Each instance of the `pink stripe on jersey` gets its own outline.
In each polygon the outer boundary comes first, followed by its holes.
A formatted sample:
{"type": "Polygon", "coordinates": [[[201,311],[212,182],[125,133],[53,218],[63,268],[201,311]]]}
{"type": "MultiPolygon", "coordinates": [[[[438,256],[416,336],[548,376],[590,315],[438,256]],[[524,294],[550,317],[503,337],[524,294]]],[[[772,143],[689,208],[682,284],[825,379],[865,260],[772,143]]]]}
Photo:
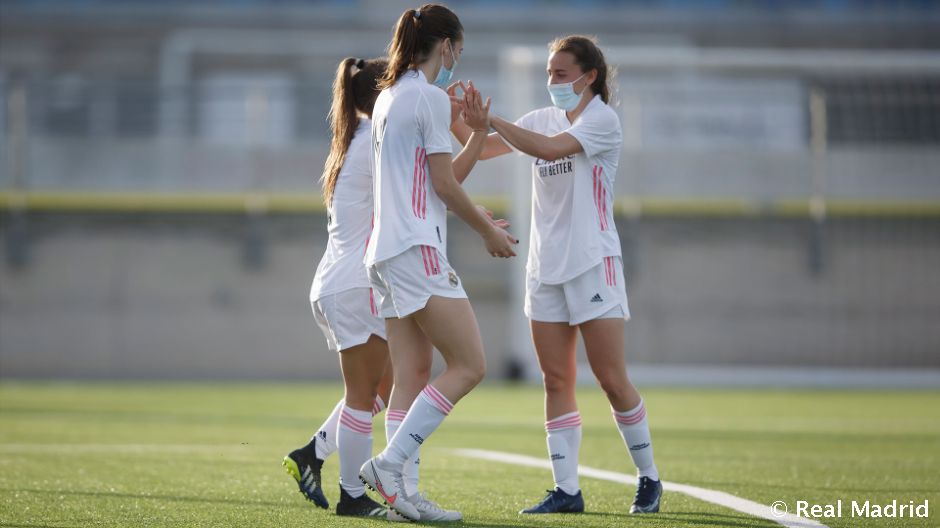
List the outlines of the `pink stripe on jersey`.
{"type": "Polygon", "coordinates": [[[424,172],[423,155],[419,150],[418,173],[418,198],[416,208],[416,215],[418,218],[422,218],[422,204],[424,200],[424,172]]]}
{"type": "Polygon", "coordinates": [[[378,315],[378,311],[375,303],[374,296],[374,292],[370,287],[370,309],[371,313],[374,317],[378,315]]]}
{"type": "Polygon", "coordinates": [[[421,218],[427,218],[427,157],[426,150],[422,148],[422,159],[421,163],[422,179],[422,187],[421,218]]]}
{"type": "Polygon", "coordinates": [[[646,416],[646,412],[645,405],[641,404],[640,409],[629,415],[625,415],[615,412],[613,413],[616,421],[623,425],[634,425],[641,422],[646,416]]]}
{"type": "Polygon", "coordinates": [[[447,415],[452,410],[453,406],[438,390],[431,385],[427,385],[421,394],[425,396],[426,400],[434,406],[444,414],[447,415]]]}
{"type": "Polygon", "coordinates": [[[607,195],[606,186],[603,185],[603,180],[601,180],[602,186],[602,199],[601,197],[602,212],[603,230],[607,230],[609,228],[607,210],[607,195]]]}
{"type": "Polygon", "coordinates": [[[577,413],[572,416],[565,415],[545,422],[546,431],[553,431],[572,428],[582,425],[580,413],[577,413]]]}

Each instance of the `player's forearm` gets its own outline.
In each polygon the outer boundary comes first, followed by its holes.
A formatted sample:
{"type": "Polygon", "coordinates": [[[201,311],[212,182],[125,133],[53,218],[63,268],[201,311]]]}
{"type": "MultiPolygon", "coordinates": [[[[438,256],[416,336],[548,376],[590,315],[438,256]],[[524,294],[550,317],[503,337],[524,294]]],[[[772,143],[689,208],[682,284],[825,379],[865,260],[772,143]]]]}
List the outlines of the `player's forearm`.
{"type": "Polygon", "coordinates": [[[490,222],[478,209],[472,202],[462,187],[454,179],[449,183],[445,182],[437,183],[432,180],[435,191],[448,208],[475,231],[481,235],[485,235],[493,227],[490,222]]]}
{"type": "Polygon", "coordinates": [[[454,177],[458,183],[462,184],[469,175],[476,162],[480,157],[487,139],[487,135],[486,131],[474,131],[469,136],[467,141],[462,143],[464,147],[453,160],[453,169],[454,177]]]}
{"type": "Polygon", "coordinates": [[[469,140],[474,130],[466,124],[462,119],[453,119],[450,129],[452,133],[461,145],[465,146],[469,140]]]}
{"type": "Polygon", "coordinates": [[[522,152],[531,156],[551,161],[559,157],[551,147],[552,138],[520,127],[498,116],[491,116],[491,127],[506,141],[522,152]]]}

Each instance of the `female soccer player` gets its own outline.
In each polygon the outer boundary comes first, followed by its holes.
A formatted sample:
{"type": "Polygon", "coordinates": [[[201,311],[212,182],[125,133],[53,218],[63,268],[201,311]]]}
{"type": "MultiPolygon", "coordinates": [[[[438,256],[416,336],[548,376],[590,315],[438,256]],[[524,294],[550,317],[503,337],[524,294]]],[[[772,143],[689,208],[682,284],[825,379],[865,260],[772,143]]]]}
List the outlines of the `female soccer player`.
{"type": "Polygon", "coordinates": [[[359,468],[372,454],[372,417],[383,409],[391,391],[391,371],[384,324],[378,313],[362,260],[371,230],[372,209],[371,117],[378,90],[377,83],[387,65],[384,59],[367,60],[347,58],[340,63],[335,77],[330,118],[332,133],[331,149],[322,176],[323,191],[329,219],[327,248],[319,264],[311,287],[310,298],[315,319],[326,337],[329,348],[338,353],[345,386],[345,398],[338,402],[330,416],[305,447],[295,450],[285,457],[283,465],[297,481],[302,493],[320,507],[327,508],[329,504],[322,491],[320,474],[323,461],[338,448],[340,459],[340,499],[335,509],[338,515],[374,517],[386,515],[386,509],[367,496],[358,475],[359,468]]]}
{"type": "MultiPolygon", "coordinates": [[[[614,419],[638,471],[638,489],[630,511],[634,513],[658,512],[662,488],[655,463],[643,400],[627,376],[624,355],[624,320],[630,318],[624,283],[620,242],[613,216],[613,185],[623,140],[617,113],[610,108],[609,69],[594,38],[568,35],[549,44],[548,91],[553,105],[527,113],[513,124],[494,115],[489,121],[496,133],[488,137],[480,159],[487,159],[516,150],[533,157],[533,196],[525,312],[530,319],[532,335],[544,381],[547,442],[556,486],[541,502],[521,513],[582,512],[584,504],[577,477],[578,455],[581,438],[581,419],[575,398],[576,363],[575,358],[577,333],[580,329],[591,368],[612,407],[614,419]]],[[[472,130],[458,120],[451,127],[461,144],[469,140],[472,130]]]]}
{"type": "MultiPolygon", "coordinates": [[[[380,85],[383,89],[375,104],[373,129],[375,224],[365,260],[381,316],[385,319],[394,374],[429,368],[432,343],[441,353],[447,365],[443,373],[423,388],[384,451],[363,465],[359,476],[394,510],[409,520],[428,520],[405,495],[402,482],[403,465],[443,421],[454,405],[480,382],[486,372],[483,348],[475,316],[458,276],[446,259],[446,216],[448,208],[480,234],[490,255],[511,258],[516,240],[473,205],[459,183],[468,173],[486,140],[489,101],[484,106],[478,94],[472,95],[473,113],[483,117],[464,120],[471,130],[463,154],[470,163],[456,163],[451,157],[451,102],[445,91],[463,48],[463,31],[458,17],[446,7],[431,4],[405,11],[397,23],[389,51],[389,65],[380,85]]],[[[391,402],[401,399],[397,377],[391,402]]]]}

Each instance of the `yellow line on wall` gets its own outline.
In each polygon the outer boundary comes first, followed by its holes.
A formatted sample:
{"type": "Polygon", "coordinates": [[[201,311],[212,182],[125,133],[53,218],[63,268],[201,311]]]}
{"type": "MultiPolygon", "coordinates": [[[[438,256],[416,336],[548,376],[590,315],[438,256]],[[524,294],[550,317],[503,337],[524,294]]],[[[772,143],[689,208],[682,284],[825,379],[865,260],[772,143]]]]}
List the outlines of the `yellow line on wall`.
{"type": "MultiPolygon", "coordinates": [[[[273,193],[147,192],[75,191],[15,191],[0,189],[0,210],[11,211],[111,213],[237,213],[306,214],[324,213],[325,208],[319,193],[273,193]]],[[[687,217],[808,217],[809,200],[793,199],[762,203],[739,199],[627,197],[616,200],[615,211],[620,216],[687,217]]],[[[826,215],[836,217],[940,217],[940,200],[883,201],[875,200],[832,200],[825,202],[826,215]]],[[[504,216],[509,209],[510,197],[504,196],[474,196],[472,200],[504,216]]]]}

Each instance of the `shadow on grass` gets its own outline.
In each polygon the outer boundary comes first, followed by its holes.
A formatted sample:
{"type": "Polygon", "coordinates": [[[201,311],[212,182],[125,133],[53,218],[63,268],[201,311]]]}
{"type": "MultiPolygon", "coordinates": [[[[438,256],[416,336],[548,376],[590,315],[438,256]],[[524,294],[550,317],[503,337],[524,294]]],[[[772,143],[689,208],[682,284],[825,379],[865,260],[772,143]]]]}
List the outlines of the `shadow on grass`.
{"type": "Polygon", "coordinates": [[[104,498],[119,498],[172,501],[177,502],[261,506],[284,508],[300,508],[307,509],[314,508],[311,504],[253,500],[232,499],[220,498],[183,496],[154,494],[141,494],[113,492],[30,489],[18,488],[14,489],[5,488],[0,491],[13,492],[24,492],[44,494],[65,495],[104,498]]]}

